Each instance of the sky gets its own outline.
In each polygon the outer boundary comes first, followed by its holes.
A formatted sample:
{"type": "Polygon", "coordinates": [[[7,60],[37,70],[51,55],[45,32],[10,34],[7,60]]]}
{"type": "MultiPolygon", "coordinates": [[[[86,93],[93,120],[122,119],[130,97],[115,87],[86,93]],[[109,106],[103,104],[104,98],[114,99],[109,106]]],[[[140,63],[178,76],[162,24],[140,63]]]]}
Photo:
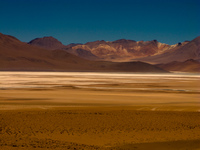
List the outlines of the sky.
{"type": "Polygon", "coordinates": [[[72,43],[86,43],[86,42],[99,40],[112,41],[119,39],[129,39],[137,41],[141,41],[142,40],[147,41],[155,39],[162,43],[173,44],[187,40],[191,40],[200,35],[200,0],[0,0],[0,32],[6,34],[14,36],[24,42],[28,42],[33,39],[48,36],[53,36],[66,45],[72,43]]]}

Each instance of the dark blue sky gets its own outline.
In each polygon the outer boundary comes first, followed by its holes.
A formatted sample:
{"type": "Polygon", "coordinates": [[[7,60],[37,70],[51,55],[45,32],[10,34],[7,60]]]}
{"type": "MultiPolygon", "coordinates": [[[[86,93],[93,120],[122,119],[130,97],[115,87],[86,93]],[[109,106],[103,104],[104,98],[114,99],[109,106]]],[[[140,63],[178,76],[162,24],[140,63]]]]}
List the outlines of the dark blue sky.
{"type": "Polygon", "coordinates": [[[23,41],[27,42],[37,37],[52,36],[60,40],[63,44],[76,43],[84,43],[89,41],[102,40],[111,41],[124,38],[138,41],[141,40],[147,41],[156,39],[160,42],[169,44],[173,44],[187,40],[191,40],[200,35],[200,4],[199,0],[0,0],[0,33],[12,35],[23,41]]]}

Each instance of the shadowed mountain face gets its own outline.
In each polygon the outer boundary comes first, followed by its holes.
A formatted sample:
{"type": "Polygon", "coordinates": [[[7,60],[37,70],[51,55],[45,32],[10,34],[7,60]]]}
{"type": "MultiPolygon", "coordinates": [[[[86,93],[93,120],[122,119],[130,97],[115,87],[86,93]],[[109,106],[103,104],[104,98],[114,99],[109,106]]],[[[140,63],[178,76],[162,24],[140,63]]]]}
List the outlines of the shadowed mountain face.
{"type": "Polygon", "coordinates": [[[165,64],[161,64],[157,65],[159,67],[169,71],[174,71],[189,72],[200,72],[200,62],[198,61],[196,61],[192,59],[188,60],[187,60],[183,62],[178,62],[176,61],[165,64]]]}
{"type": "Polygon", "coordinates": [[[50,37],[37,38],[29,42],[28,44],[37,46],[43,48],[52,50],[57,49],[61,49],[65,47],[61,42],[54,38],[50,36],[50,37]]]}
{"type": "Polygon", "coordinates": [[[74,50],[70,48],[65,48],[65,49],[67,52],[77,56],[83,58],[90,60],[100,60],[100,59],[89,51],[82,49],[76,49],[74,50]]]}
{"type": "Polygon", "coordinates": [[[138,62],[116,63],[112,62],[98,61],[92,61],[80,58],[67,52],[64,50],[50,50],[31,45],[20,41],[14,37],[6,35],[0,33],[0,70],[7,70],[14,71],[12,70],[25,71],[101,71],[112,72],[117,71],[122,72],[120,71],[127,72],[166,72],[166,71],[158,67],[146,63],[138,62]]]}

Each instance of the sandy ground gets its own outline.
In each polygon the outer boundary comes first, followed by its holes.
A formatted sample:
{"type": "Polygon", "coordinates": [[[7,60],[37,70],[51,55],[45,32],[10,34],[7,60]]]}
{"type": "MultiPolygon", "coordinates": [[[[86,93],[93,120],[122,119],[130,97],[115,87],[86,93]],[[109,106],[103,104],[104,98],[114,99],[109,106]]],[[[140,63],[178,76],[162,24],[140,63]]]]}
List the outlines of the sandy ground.
{"type": "Polygon", "coordinates": [[[147,149],[174,149],[195,150],[200,149],[200,95],[199,82],[200,76],[195,74],[191,75],[185,74],[164,75],[148,74],[124,74],[78,73],[28,73],[18,72],[14,73],[6,72],[0,72],[0,149],[9,149],[13,150],[18,149],[110,149],[116,150],[121,149],[134,149],[138,150],[147,149]]]}

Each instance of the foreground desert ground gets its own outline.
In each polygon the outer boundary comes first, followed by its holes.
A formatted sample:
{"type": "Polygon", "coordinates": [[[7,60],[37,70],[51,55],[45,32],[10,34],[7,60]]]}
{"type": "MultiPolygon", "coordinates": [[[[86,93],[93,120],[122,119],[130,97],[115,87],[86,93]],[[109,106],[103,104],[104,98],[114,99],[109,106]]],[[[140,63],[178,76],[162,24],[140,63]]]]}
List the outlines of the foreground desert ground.
{"type": "Polygon", "coordinates": [[[149,149],[196,150],[200,149],[200,104],[199,100],[200,92],[200,75],[179,73],[175,74],[149,74],[101,73],[73,72],[69,73],[59,72],[0,72],[0,149],[12,150],[37,149],[111,149],[115,150],[124,149],[137,149],[135,150],[149,149]]]}

